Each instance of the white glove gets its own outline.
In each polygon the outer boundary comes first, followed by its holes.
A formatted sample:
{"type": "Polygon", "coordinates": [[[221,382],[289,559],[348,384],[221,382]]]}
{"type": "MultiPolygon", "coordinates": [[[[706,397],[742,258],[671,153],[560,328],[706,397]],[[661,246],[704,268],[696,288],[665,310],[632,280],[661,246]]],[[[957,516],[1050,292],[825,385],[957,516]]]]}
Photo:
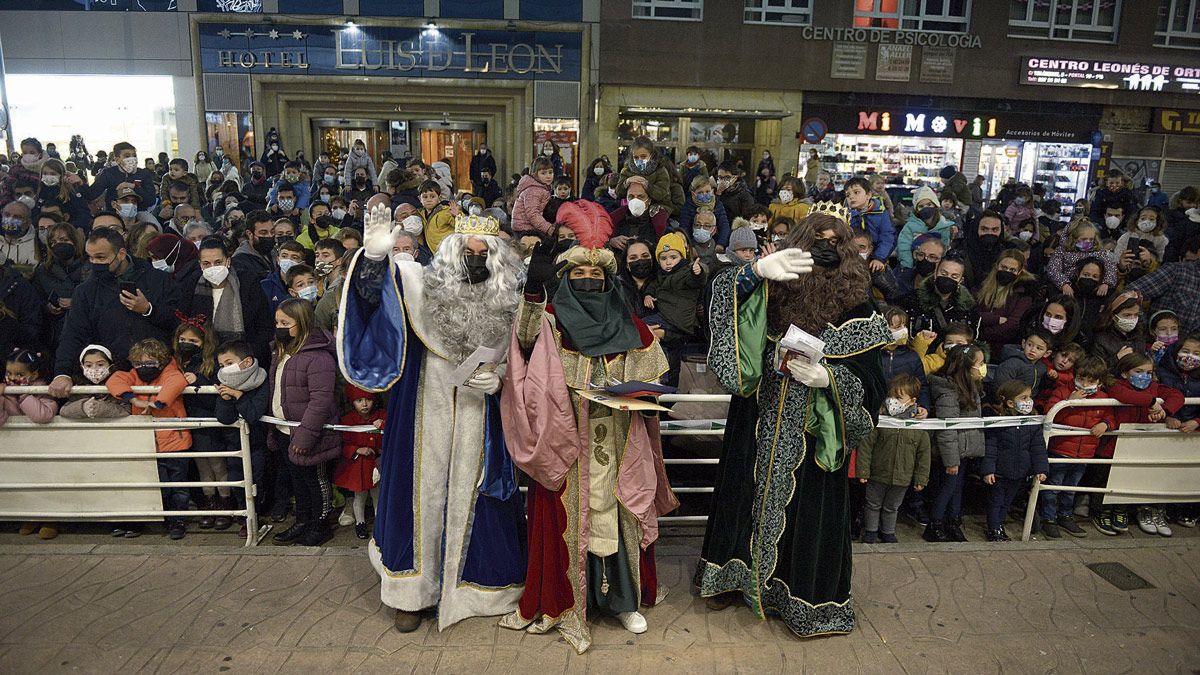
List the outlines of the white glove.
{"type": "Polygon", "coordinates": [[[813,268],[813,261],[811,253],[797,248],[788,248],[769,255],[754,263],[754,269],[759,276],[766,279],[776,281],[789,281],[798,279],[800,275],[810,273],[813,268]]]}
{"type": "Polygon", "coordinates": [[[496,372],[481,372],[472,376],[467,383],[467,387],[482,391],[487,394],[495,394],[501,387],[501,378],[496,372]]]}
{"type": "Polygon", "coordinates": [[[390,257],[396,238],[403,227],[394,223],[388,207],[380,203],[364,215],[364,234],[363,253],[368,259],[377,261],[386,259],[390,257]]]}
{"type": "Polygon", "coordinates": [[[372,471],[372,486],[376,486],[379,484],[381,476],[378,467],[374,467],[372,471]]]}
{"type": "Polygon", "coordinates": [[[787,366],[794,379],[804,385],[811,388],[825,388],[831,385],[828,372],[824,367],[820,366],[807,364],[794,358],[788,361],[787,366]]]}

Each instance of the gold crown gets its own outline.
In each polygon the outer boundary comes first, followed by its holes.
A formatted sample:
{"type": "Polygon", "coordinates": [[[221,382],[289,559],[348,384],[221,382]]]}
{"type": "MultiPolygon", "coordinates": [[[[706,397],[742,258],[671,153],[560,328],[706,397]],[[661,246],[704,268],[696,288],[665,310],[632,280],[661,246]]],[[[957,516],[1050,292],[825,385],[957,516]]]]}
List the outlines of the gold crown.
{"type": "Polygon", "coordinates": [[[816,213],[821,213],[832,216],[849,225],[850,221],[850,215],[848,210],[841,204],[827,201],[815,202],[809,212],[810,215],[816,213]]]}
{"type": "Polygon", "coordinates": [[[498,236],[500,231],[500,222],[495,218],[490,216],[468,215],[460,215],[455,218],[454,231],[457,234],[476,236],[498,236]]]}

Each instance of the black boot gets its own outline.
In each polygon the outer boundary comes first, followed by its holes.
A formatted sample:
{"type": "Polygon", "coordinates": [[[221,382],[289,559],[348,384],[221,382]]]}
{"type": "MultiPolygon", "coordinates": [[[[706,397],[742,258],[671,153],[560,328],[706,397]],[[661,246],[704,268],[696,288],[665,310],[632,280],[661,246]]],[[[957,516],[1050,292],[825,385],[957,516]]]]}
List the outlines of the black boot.
{"type": "Polygon", "coordinates": [[[949,541],[946,529],[942,521],[938,520],[931,520],[927,526],[923,534],[923,539],[929,542],[934,543],[945,542],[949,541]]]}
{"type": "MultiPolygon", "coordinates": [[[[211,510],[215,508],[218,503],[216,496],[201,495],[198,506],[199,510],[211,510]]],[[[212,529],[214,526],[215,518],[211,515],[199,516],[198,527],[201,529],[212,529]]]]}
{"type": "Polygon", "coordinates": [[[326,523],[318,521],[313,524],[295,543],[301,546],[320,546],[329,541],[333,536],[333,531],[326,523]]]}
{"type": "Polygon", "coordinates": [[[289,545],[295,543],[307,532],[309,528],[308,524],[297,521],[289,528],[273,536],[272,541],[277,544],[284,545],[289,545]]]}
{"type": "Polygon", "coordinates": [[[947,526],[946,531],[949,541],[956,542],[966,542],[967,539],[963,530],[961,516],[947,521],[947,526]]]}
{"type": "MultiPolygon", "coordinates": [[[[238,508],[237,503],[234,497],[232,495],[223,497],[217,496],[213,502],[220,510],[235,510],[238,508]]],[[[232,516],[226,515],[219,515],[214,518],[214,529],[220,531],[226,530],[230,528],[232,524],[232,516]]]]}

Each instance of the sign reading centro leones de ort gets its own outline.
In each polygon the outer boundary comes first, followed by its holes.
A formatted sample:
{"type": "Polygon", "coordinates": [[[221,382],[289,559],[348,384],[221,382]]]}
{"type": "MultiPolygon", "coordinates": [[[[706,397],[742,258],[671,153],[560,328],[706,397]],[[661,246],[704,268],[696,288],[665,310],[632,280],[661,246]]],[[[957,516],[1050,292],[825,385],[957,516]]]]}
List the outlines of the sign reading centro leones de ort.
{"type": "Polygon", "coordinates": [[[805,104],[804,115],[819,118],[826,122],[830,133],[839,133],[892,136],[916,136],[973,139],[996,139],[1090,143],[1091,134],[1099,125],[1099,111],[1077,107],[1071,115],[1052,115],[1018,112],[975,112],[967,110],[884,108],[871,108],[822,104],[805,104]]]}
{"type": "Polygon", "coordinates": [[[981,38],[977,35],[965,33],[952,33],[936,31],[901,30],[873,28],[843,28],[812,26],[804,26],[801,30],[801,39],[807,41],[828,41],[866,44],[867,43],[924,46],[938,46],[974,49],[981,48],[981,38]]]}
{"type": "Polygon", "coordinates": [[[418,27],[236,24],[199,24],[201,71],[271,74],[500,79],[579,80],[582,65],[581,34],[574,32],[508,31],[422,28],[418,27]]]}
{"type": "Polygon", "coordinates": [[[1021,83],[1031,85],[1117,89],[1133,91],[1164,92],[1200,94],[1200,65],[1167,65],[1117,61],[1082,59],[1067,59],[1047,57],[1025,57],[1022,61],[1021,83]]]}

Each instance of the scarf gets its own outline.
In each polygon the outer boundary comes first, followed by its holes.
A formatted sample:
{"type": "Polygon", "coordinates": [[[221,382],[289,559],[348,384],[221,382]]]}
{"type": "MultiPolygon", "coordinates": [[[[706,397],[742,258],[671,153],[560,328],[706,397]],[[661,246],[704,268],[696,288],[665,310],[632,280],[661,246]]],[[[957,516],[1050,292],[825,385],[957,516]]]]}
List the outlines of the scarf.
{"type": "Polygon", "coordinates": [[[258,362],[255,358],[250,367],[231,374],[222,369],[217,371],[217,378],[219,383],[237,391],[247,392],[260,386],[266,381],[267,375],[266,371],[260,367],[258,362]]]}
{"type": "Polygon", "coordinates": [[[560,283],[553,299],[554,311],[560,325],[580,353],[589,357],[625,352],[642,346],[641,336],[631,317],[620,290],[609,275],[606,279],[607,290],[600,292],[576,293],[567,278],[560,283]]]}
{"type": "MultiPolygon", "coordinates": [[[[244,338],[244,325],[240,295],[240,284],[237,274],[231,267],[226,279],[226,286],[223,290],[219,302],[214,305],[212,312],[212,321],[214,328],[222,341],[244,338]]],[[[196,296],[205,296],[212,300],[213,294],[213,288],[202,276],[199,280],[196,287],[196,296]]]]}

